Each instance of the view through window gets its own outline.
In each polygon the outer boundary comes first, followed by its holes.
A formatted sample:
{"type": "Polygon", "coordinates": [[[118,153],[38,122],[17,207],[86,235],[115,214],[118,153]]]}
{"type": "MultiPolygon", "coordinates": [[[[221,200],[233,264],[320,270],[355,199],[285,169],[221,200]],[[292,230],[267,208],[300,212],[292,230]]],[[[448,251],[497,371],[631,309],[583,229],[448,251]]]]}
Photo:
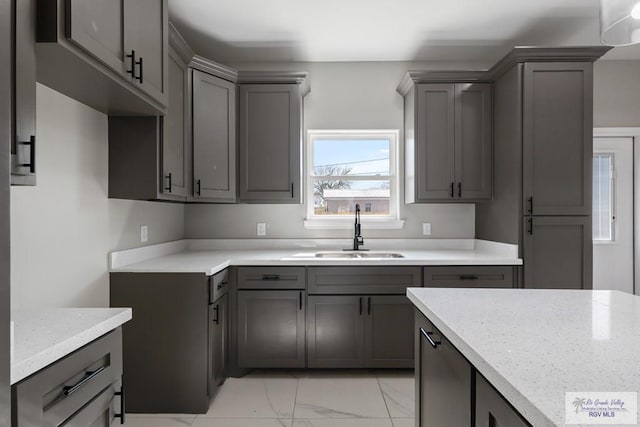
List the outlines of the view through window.
{"type": "Polygon", "coordinates": [[[611,241],[614,239],[613,232],[613,222],[614,218],[613,205],[614,186],[613,173],[614,154],[606,153],[608,154],[594,154],[593,161],[593,212],[592,216],[593,226],[593,240],[598,241],[611,241]]]}

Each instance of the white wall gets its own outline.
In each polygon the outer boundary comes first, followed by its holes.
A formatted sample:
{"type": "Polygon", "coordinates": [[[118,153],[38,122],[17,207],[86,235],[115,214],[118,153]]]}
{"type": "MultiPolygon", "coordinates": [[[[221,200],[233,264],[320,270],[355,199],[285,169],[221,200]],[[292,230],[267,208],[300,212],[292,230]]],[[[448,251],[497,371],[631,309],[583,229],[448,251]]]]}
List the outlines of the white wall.
{"type": "Polygon", "coordinates": [[[640,126],[640,60],[600,60],[595,63],[594,68],[594,127],[633,127],[640,126]]]}
{"type": "MultiPolygon", "coordinates": [[[[426,64],[399,62],[360,62],[356,63],[299,63],[231,64],[239,69],[271,69],[309,71],[311,90],[304,100],[304,120],[306,129],[398,129],[403,130],[403,99],[395,90],[407,70],[414,69],[424,69],[426,64]]],[[[302,225],[307,211],[304,205],[188,205],[185,212],[185,235],[190,238],[256,238],[256,222],[268,222],[267,237],[284,238],[327,237],[349,237],[353,230],[306,230],[302,225]]],[[[432,222],[432,238],[474,238],[474,204],[435,204],[407,205],[401,204],[401,216],[406,222],[403,230],[363,230],[364,237],[422,237],[422,222],[432,222]]],[[[459,68],[465,65],[441,65],[436,68],[459,68]]]]}
{"type": "Polygon", "coordinates": [[[107,133],[107,116],[68,98],[42,85],[37,85],[38,183],[37,187],[11,187],[11,297],[12,309],[45,307],[90,306],[108,306],[107,253],[113,250],[140,246],[139,226],[146,223],[149,227],[149,244],[184,238],[184,207],[179,204],[114,200],[107,199],[108,158],[107,133]]]}

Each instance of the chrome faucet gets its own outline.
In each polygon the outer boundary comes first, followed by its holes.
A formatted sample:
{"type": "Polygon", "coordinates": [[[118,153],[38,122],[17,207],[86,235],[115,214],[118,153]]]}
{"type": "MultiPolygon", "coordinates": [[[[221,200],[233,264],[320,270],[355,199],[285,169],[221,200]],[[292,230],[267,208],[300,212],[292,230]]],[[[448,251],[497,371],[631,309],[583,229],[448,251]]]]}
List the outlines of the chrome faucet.
{"type": "Polygon", "coordinates": [[[361,250],[360,246],[364,245],[364,241],[361,233],[360,212],[360,208],[359,204],[355,204],[355,220],[354,231],[353,246],[353,250],[356,251],[361,250]]]}

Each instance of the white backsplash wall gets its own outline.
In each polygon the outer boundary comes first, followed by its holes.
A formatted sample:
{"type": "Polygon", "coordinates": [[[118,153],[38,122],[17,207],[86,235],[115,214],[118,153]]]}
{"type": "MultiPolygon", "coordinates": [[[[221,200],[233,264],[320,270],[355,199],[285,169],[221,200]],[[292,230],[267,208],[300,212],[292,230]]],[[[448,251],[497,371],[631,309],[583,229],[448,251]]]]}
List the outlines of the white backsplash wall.
{"type": "MultiPolygon", "coordinates": [[[[407,71],[427,67],[452,69],[463,68],[467,65],[410,63],[404,62],[343,62],[339,63],[295,63],[231,64],[241,70],[260,69],[309,71],[311,91],[304,99],[305,136],[307,129],[399,129],[401,133],[401,147],[403,139],[403,97],[394,90],[407,71]]],[[[303,205],[187,205],[185,213],[185,233],[188,238],[256,238],[256,222],[267,222],[267,238],[278,238],[350,237],[352,230],[306,230],[303,225],[307,208],[303,205]]],[[[364,237],[422,237],[422,222],[432,223],[432,238],[474,238],[475,208],[473,204],[425,204],[407,205],[401,204],[401,218],[407,222],[402,230],[363,230],[364,237]]],[[[400,193],[405,194],[402,187],[400,193]]]]}
{"type": "Polygon", "coordinates": [[[111,251],[184,238],[184,206],[179,204],[117,200],[107,199],[108,169],[107,116],[39,84],[37,88],[37,124],[38,146],[37,152],[38,182],[36,187],[11,187],[11,309],[49,307],[108,307],[107,253],[111,251]],[[149,243],[140,244],[140,227],[143,223],[148,225],[149,243]]]}

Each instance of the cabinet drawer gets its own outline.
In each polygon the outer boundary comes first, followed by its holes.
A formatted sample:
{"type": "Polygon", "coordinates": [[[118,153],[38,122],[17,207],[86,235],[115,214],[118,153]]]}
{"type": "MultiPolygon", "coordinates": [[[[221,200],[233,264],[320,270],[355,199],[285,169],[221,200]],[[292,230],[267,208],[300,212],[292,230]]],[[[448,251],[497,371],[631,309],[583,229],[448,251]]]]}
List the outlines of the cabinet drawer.
{"type": "Polygon", "coordinates": [[[46,426],[58,426],[90,402],[106,389],[121,379],[122,375],[122,333],[120,327],[114,331],[102,337],[29,377],[13,387],[14,398],[16,403],[14,416],[19,426],[39,425],[46,426]]]}
{"type": "Polygon", "coordinates": [[[238,269],[238,289],[305,289],[305,267],[242,267],[238,269]]]}
{"type": "Polygon", "coordinates": [[[372,294],[404,294],[407,287],[420,287],[421,275],[420,267],[309,267],[308,272],[308,294],[359,294],[363,293],[372,294]]]}
{"type": "Polygon", "coordinates": [[[424,287],[431,287],[456,288],[473,288],[477,287],[498,288],[509,288],[514,287],[516,283],[515,276],[515,268],[511,266],[457,266],[453,267],[424,267],[424,287]]]}
{"type": "Polygon", "coordinates": [[[225,269],[209,278],[209,282],[210,290],[209,294],[210,298],[209,303],[211,304],[213,303],[228,292],[229,284],[229,270],[225,269]]]}

